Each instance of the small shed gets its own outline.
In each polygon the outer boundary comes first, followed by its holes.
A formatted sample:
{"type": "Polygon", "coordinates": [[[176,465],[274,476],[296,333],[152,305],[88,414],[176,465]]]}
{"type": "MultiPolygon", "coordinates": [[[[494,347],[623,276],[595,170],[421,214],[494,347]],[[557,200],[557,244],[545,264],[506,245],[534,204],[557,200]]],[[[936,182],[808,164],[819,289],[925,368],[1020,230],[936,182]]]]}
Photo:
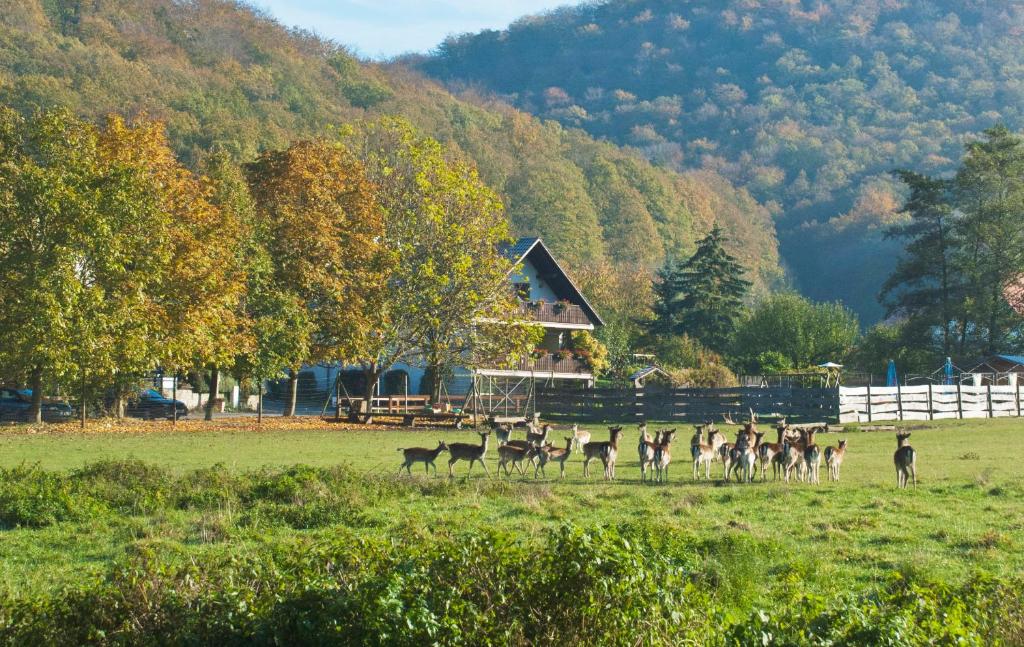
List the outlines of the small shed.
{"type": "Polygon", "coordinates": [[[1024,355],[996,354],[978,362],[966,372],[974,375],[975,384],[1013,384],[1024,383],[1024,355]]]}
{"type": "Polygon", "coordinates": [[[647,380],[652,377],[666,381],[670,381],[670,376],[663,370],[656,366],[647,366],[632,374],[629,378],[637,389],[643,388],[647,380]]]}

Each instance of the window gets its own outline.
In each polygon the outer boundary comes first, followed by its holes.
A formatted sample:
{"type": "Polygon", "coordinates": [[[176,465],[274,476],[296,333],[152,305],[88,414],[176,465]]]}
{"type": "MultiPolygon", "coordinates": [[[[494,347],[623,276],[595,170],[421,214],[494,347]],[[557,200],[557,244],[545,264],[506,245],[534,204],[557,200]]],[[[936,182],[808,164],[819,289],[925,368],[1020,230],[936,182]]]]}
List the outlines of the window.
{"type": "Polygon", "coordinates": [[[523,282],[521,283],[515,283],[514,287],[517,297],[525,301],[530,301],[530,284],[527,282],[523,282]]]}

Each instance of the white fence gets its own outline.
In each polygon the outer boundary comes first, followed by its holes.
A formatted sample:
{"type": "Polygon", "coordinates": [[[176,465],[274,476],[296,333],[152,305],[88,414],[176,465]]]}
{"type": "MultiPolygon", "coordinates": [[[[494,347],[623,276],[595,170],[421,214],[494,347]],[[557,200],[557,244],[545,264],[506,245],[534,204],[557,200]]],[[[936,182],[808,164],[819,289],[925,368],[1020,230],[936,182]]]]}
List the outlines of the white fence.
{"type": "Polygon", "coordinates": [[[927,420],[1005,417],[1021,417],[1022,397],[1021,386],[992,385],[978,386],[954,385],[923,385],[916,386],[840,388],[840,423],[903,420],[927,420]]]}

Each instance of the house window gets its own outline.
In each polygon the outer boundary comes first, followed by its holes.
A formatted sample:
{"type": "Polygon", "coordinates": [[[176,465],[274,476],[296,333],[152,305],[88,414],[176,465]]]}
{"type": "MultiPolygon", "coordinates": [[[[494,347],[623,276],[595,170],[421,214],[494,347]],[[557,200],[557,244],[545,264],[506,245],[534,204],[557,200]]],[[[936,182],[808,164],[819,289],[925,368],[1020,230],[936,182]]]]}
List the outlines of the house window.
{"type": "Polygon", "coordinates": [[[514,287],[517,297],[525,301],[530,301],[530,285],[527,281],[522,283],[515,283],[514,287]]]}

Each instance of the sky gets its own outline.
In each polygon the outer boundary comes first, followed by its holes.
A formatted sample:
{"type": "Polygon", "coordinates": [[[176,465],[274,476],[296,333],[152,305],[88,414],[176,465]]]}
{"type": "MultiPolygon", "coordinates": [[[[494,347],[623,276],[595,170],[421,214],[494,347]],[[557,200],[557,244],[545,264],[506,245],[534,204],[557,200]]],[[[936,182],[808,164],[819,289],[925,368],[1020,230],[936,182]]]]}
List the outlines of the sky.
{"type": "Polygon", "coordinates": [[[447,35],[478,31],[489,28],[500,29],[524,15],[541,12],[569,3],[569,0],[251,0],[252,4],[265,10],[285,25],[301,27],[350,47],[361,56],[378,59],[409,52],[426,52],[438,45],[447,35]]]}

